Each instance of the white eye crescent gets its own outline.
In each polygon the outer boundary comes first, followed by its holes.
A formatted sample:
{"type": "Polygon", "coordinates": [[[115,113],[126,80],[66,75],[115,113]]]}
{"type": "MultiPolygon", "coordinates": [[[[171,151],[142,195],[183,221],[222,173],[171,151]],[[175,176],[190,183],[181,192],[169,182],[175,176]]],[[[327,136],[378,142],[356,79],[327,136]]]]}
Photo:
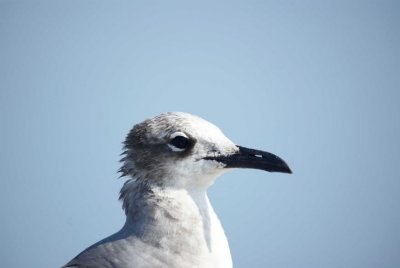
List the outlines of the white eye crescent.
{"type": "Polygon", "coordinates": [[[188,139],[189,139],[187,135],[185,133],[181,132],[174,132],[174,133],[170,135],[170,140],[171,140],[178,136],[182,136],[188,139]]]}

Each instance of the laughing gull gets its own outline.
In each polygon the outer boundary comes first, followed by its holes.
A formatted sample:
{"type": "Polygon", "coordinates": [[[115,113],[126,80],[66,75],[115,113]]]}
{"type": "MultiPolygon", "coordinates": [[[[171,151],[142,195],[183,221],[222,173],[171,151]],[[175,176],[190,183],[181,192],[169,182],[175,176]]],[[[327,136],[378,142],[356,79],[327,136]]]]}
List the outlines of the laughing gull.
{"type": "Polygon", "coordinates": [[[282,159],[273,154],[236,145],[223,135],[218,127],[198,117],[186,113],[170,112],[146,120],[134,126],[127,136],[124,145],[121,174],[129,177],[120,191],[120,196],[126,216],[126,222],[121,230],[91,246],[78,255],[63,267],[88,268],[153,268],[161,267],[195,268],[232,268],[232,262],[228,242],[220,222],[211,205],[207,196],[207,188],[212,185],[217,177],[232,168],[251,168],[274,172],[292,173],[290,169],[282,159]]]}

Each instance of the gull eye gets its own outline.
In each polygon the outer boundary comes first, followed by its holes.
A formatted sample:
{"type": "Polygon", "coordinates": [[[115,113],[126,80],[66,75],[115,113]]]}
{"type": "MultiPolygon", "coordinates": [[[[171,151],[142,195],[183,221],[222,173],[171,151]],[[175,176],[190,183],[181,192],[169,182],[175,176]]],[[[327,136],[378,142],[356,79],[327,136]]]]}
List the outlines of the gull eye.
{"type": "Polygon", "coordinates": [[[174,138],[170,141],[170,144],[180,149],[184,149],[188,147],[189,145],[189,139],[183,136],[178,136],[174,138]]]}
{"type": "Polygon", "coordinates": [[[168,146],[174,151],[183,151],[186,149],[187,149],[193,145],[193,143],[190,138],[187,137],[184,133],[180,132],[175,132],[177,133],[172,134],[169,141],[168,146]]]}

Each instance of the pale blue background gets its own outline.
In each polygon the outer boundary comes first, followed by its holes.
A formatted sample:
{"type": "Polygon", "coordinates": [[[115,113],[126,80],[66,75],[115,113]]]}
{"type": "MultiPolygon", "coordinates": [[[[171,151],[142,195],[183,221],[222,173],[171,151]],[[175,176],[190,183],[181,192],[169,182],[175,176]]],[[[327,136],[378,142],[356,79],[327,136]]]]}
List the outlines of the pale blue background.
{"type": "Polygon", "coordinates": [[[1,122],[0,179],[0,258],[2,267],[32,268],[59,267],[86,247],[120,228],[124,222],[124,214],[116,197],[124,179],[117,180],[122,141],[133,124],[164,111],[185,111],[199,115],[216,124],[237,144],[268,150],[279,155],[289,163],[295,173],[291,176],[251,170],[238,170],[225,175],[210,189],[210,198],[224,226],[230,242],[235,267],[337,268],[342,267],[400,267],[400,177],[399,173],[400,129],[400,6],[398,1],[166,1],[108,1],[58,1],[0,2],[0,116],[1,122]]]}

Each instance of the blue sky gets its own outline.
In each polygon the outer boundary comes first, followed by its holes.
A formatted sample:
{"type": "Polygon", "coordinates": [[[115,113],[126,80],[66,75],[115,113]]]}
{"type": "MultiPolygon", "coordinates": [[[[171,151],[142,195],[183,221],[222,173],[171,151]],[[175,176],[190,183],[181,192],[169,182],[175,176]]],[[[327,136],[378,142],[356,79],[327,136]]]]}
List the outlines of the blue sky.
{"type": "Polygon", "coordinates": [[[276,153],[289,163],[294,173],[290,176],[253,170],[237,170],[222,176],[209,191],[209,197],[227,233],[235,267],[398,267],[400,262],[400,178],[398,170],[400,138],[400,49],[400,5],[395,1],[223,1],[216,2],[150,1],[108,2],[104,1],[0,1],[0,118],[2,123],[0,160],[1,260],[4,267],[59,267],[86,247],[121,228],[125,216],[117,198],[124,179],[117,179],[122,141],[131,127],[144,119],[166,111],[184,111],[198,115],[218,125],[228,137],[238,144],[276,153]]]}

